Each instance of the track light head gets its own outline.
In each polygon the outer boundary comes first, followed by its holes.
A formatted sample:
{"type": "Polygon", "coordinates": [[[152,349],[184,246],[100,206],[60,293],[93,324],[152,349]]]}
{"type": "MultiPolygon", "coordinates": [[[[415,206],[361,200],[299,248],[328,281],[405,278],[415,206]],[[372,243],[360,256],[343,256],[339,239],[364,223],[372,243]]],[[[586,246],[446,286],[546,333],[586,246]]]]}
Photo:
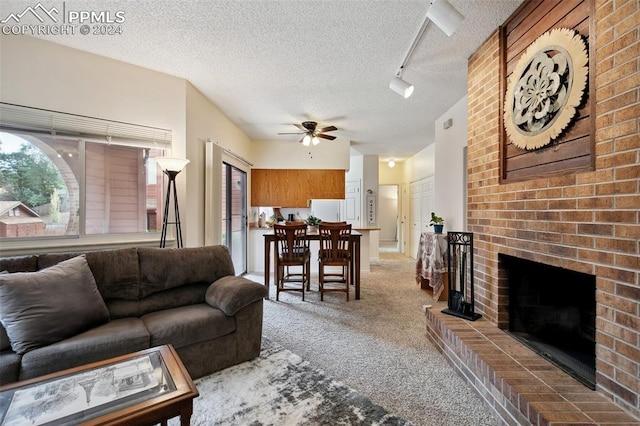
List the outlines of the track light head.
{"type": "Polygon", "coordinates": [[[411,96],[414,90],[414,86],[409,83],[405,81],[400,77],[396,75],[389,84],[389,88],[399,95],[404,97],[405,99],[411,96]]]}
{"type": "Polygon", "coordinates": [[[464,20],[464,16],[457,11],[447,0],[434,0],[427,12],[427,17],[448,36],[451,36],[456,31],[460,24],[464,20]]]}

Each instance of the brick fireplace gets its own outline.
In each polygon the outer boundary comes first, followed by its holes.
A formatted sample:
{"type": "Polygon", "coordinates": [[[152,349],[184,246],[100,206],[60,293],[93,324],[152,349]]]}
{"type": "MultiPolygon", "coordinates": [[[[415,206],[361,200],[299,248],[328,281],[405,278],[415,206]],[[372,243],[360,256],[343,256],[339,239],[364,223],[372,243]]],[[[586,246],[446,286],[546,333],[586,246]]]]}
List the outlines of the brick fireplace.
{"type": "Polygon", "coordinates": [[[509,307],[509,322],[508,333],[540,355],[548,359],[562,370],[590,388],[595,389],[595,312],[596,308],[595,295],[595,276],[500,254],[499,259],[499,269],[506,272],[508,284],[509,307]]]}
{"type": "Polygon", "coordinates": [[[474,234],[476,311],[501,329],[507,329],[509,324],[509,294],[506,274],[499,260],[501,254],[595,276],[596,288],[595,352],[596,358],[596,391],[636,415],[640,414],[640,145],[640,27],[640,6],[636,0],[596,0],[595,5],[595,35],[589,42],[595,42],[595,74],[591,102],[595,102],[595,166],[593,171],[569,172],[519,182],[501,183],[500,156],[500,68],[499,33],[494,33],[469,60],[468,102],[468,228],[474,234]]]}

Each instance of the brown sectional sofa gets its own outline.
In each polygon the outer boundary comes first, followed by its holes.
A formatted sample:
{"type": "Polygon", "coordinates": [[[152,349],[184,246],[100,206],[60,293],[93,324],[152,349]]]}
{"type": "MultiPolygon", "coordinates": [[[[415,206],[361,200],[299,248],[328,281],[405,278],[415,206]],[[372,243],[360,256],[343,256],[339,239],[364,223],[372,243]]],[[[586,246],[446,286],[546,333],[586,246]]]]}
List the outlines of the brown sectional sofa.
{"type": "MultiPolygon", "coordinates": [[[[147,248],[134,248],[87,252],[78,258],[79,253],[49,254],[4,258],[0,260],[0,298],[0,360],[0,384],[5,384],[159,345],[170,344],[174,346],[192,377],[196,378],[253,358],[259,354],[261,346],[263,299],[267,295],[265,286],[234,275],[234,268],[228,249],[223,246],[171,249],[147,248]],[[42,303],[61,308],[54,320],[28,323],[35,316],[21,305],[38,305],[42,303]],[[70,266],[79,270],[86,269],[84,258],[90,270],[89,278],[69,280],[55,278],[64,275],[70,266]],[[78,325],[69,322],[80,315],[89,314],[92,322],[78,325]],[[91,274],[95,280],[93,297],[79,281],[91,281],[91,274]],[[38,302],[16,302],[22,296],[31,301],[39,291],[45,291],[38,302]],[[24,296],[27,286],[32,286],[35,290],[24,296]],[[35,337],[35,344],[24,335],[35,337]],[[72,335],[57,339],[70,331],[72,335]],[[76,306],[81,314],[74,313],[76,306]]],[[[51,312],[45,310],[43,318],[50,318],[51,312]]]]}

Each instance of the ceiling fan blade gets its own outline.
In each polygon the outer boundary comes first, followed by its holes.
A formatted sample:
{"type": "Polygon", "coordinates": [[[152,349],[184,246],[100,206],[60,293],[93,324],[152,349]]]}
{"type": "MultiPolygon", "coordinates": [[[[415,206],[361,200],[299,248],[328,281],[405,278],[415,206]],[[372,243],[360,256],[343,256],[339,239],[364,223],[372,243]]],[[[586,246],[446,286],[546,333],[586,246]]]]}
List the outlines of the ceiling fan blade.
{"type": "Polygon", "coordinates": [[[322,134],[317,134],[316,136],[320,138],[331,140],[335,140],[337,138],[334,136],[322,134]]]}
{"type": "Polygon", "coordinates": [[[321,133],[328,132],[338,130],[335,126],[329,126],[324,128],[323,128],[318,131],[321,133]]]}
{"type": "Polygon", "coordinates": [[[285,133],[278,133],[278,135],[282,135],[295,134],[304,134],[307,132],[287,132],[285,133]]]}
{"type": "Polygon", "coordinates": [[[306,132],[309,130],[307,129],[303,126],[304,125],[298,123],[294,123],[294,127],[295,126],[304,132],[306,132]]]}

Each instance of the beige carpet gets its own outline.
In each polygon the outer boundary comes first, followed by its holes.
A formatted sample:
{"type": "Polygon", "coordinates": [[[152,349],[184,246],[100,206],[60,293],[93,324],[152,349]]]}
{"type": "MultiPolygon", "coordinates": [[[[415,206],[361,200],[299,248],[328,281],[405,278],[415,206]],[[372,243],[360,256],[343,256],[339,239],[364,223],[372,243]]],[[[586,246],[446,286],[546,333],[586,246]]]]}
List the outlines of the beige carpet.
{"type": "MultiPolygon", "coordinates": [[[[299,293],[282,293],[279,302],[275,302],[275,289],[271,285],[271,300],[265,301],[264,336],[305,359],[328,375],[339,380],[388,410],[417,425],[493,425],[498,424],[479,398],[454,371],[426,337],[423,304],[435,304],[427,293],[419,288],[414,279],[415,263],[413,259],[393,253],[381,253],[381,260],[372,263],[371,272],[362,274],[362,300],[346,302],[344,294],[325,294],[325,300],[321,303],[315,282],[303,303],[299,293]]],[[[262,275],[247,275],[251,279],[262,283],[262,275]]],[[[440,303],[434,309],[444,306],[440,303]]]]}

